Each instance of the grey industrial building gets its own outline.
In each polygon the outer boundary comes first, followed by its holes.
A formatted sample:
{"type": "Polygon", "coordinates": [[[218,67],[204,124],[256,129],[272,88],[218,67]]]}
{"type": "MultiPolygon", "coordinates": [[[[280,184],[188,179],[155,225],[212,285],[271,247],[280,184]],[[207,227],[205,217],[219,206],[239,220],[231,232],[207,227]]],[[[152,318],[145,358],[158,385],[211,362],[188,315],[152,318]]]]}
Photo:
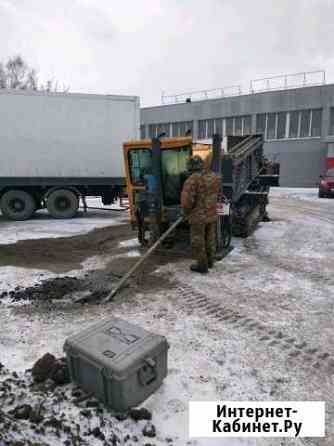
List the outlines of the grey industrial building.
{"type": "Polygon", "coordinates": [[[281,186],[292,187],[315,187],[319,180],[319,175],[325,170],[325,161],[329,152],[333,151],[334,143],[334,84],[320,85],[260,92],[213,99],[199,100],[186,99],[178,103],[142,108],[141,113],[141,137],[152,137],[164,132],[169,136],[181,136],[191,129],[194,139],[206,139],[211,137],[214,133],[242,135],[253,133],[263,133],[265,141],[264,148],[267,157],[281,162],[281,186]]]}

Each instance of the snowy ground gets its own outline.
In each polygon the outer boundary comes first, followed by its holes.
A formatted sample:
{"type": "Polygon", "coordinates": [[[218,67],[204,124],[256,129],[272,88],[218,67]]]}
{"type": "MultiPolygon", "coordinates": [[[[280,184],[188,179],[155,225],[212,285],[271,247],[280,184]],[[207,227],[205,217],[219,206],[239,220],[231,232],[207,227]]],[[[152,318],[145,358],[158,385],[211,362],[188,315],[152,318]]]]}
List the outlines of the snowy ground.
{"type": "MultiPolygon", "coordinates": [[[[171,282],[190,286],[205,296],[223,312],[230,310],[238,314],[240,318],[220,320],[197,303],[188,304],[176,285],[164,290],[141,293],[140,286],[137,293],[120,295],[111,304],[68,307],[59,303],[49,309],[32,305],[12,305],[7,301],[0,304],[0,360],[9,368],[24,370],[46,351],[60,356],[65,338],[108,314],[123,317],[152,331],[166,336],[171,346],[169,353],[169,374],[163,385],[144,405],[153,411],[153,421],[157,427],[158,435],[152,444],[163,445],[166,437],[173,438],[173,445],[184,446],[188,440],[188,400],[326,400],[326,439],[260,439],[193,440],[190,444],[200,446],[281,446],[285,445],[330,446],[334,445],[334,349],[333,342],[334,278],[333,251],[334,200],[318,199],[316,189],[274,189],[271,194],[270,214],[272,222],[262,224],[253,236],[245,240],[233,240],[235,249],[206,276],[189,275],[188,261],[161,266],[153,275],[168,278],[171,282]]],[[[12,243],[22,236],[32,238],[44,236],[53,237],[77,234],[98,226],[114,224],[125,217],[93,210],[88,218],[76,219],[70,222],[55,222],[43,217],[24,224],[0,222],[1,243],[12,243]]],[[[37,271],[13,267],[2,267],[0,271],[0,292],[24,284],[28,285],[52,274],[48,271],[37,271]]],[[[87,261],[80,274],[97,263],[102,269],[106,263],[102,257],[87,261]]],[[[130,239],[122,244],[129,249],[128,255],[138,255],[136,241],[130,239]]]]}
{"type": "Polygon", "coordinates": [[[51,218],[48,214],[46,210],[41,210],[37,212],[31,220],[20,222],[15,222],[3,219],[0,211],[0,244],[14,243],[19,240],[35,239],[42,238],[70,236],[81,234],[89,231],[95,228],[126,223],[128,220],[126,211],[121,212],[119,205],[108,206],[104,206],[99,198],[88,198],[87,201],[88,206],[100,208],[100,209],[89,210],[86,215],[81,208],[76,218],[69,220],[59,220],[51,218]],[[116,209],[113,213],[104,209],[116,209]]]}
{"type": "MultiPolygon", "coordinates": [[[[20,240],[28,240],[46,238],[68,237],[87,233],[95,228],[111,227],[128,223],[128,212],[117,205],[109,206],[104,206],[99,198],[89,198],[87,201],[88,206],[99,208],[90,210],[86,214],[81,209],[76,218],[68,220],[58,220],[50,217],[45,209],[38,211],[32,219],[27,221],[18,221],[16,222],[7,220],[0,214],[0,245],[13,244],[20,240]],[[111,211],[105,209],[115,209],[111,211]]],[[[39,280],[57,276],[52,271],[32,269],[28,264],[29,269],[9,266],[0,267],[0,293],[7,289],[12,289],[16,286],[31,286],[39,280]]],[[[85,260],[82,264],[82,268],[80,272],[76,270],[69,271],[67,275],[82,275],[88,270],[104,267],[107,261],[102,255],[98,257],[94,256],[85,260]]]]}

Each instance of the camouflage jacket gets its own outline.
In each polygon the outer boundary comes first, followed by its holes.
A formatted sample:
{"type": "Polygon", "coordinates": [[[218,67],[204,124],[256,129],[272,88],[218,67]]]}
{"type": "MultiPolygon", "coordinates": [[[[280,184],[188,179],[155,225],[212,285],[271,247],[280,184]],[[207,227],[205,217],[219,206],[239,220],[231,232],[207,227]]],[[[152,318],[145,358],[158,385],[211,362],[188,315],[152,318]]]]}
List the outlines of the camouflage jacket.
{"type": "Polygon", "coordinates": [[[217,218],[217,212],[216,208],[218,196],[220,189],[220,183],[221,181],[219,176],[210,171],[205,172],[195,172],[188,178],[184,184],[181,196],[181,205],[190,224],[199,223],[207,223],[214,222],[217,218]]]}

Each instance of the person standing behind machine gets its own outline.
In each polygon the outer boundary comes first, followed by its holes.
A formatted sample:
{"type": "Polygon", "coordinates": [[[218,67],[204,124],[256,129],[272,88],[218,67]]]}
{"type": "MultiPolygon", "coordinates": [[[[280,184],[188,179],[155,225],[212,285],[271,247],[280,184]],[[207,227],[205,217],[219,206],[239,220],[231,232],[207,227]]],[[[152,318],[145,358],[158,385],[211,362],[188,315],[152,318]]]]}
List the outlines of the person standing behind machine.
{"type": "Polygon", "coordinates": [[[185,217],[189,223],[191,228],[191,236],[192,258],[197,262],[190,266],[191,271],[198,272],[204,274],[213,266],[216,250],[216,234],[217,206],[218,196],[220,189],[220,178],[209,169],[205,170],[203,161],[200,156],[195,156],[189,159],[189,168],[191,175],[184,184],[181,195],[181,204],[185,217]]]}

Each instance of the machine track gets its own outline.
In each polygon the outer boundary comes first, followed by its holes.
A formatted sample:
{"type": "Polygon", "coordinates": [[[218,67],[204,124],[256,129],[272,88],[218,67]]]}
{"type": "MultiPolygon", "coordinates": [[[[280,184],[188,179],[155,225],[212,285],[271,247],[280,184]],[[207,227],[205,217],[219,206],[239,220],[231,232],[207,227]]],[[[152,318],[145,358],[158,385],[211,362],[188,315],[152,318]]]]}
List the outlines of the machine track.
{"type": "MultiPolygon", "coordinates": [[[[220,322],[231,325],[232,327],[246,332],[251,335],[256,342],[263,343],[270,347],[276,348],[285,355],[287,360],[293,363],[290,365],[306,368],[313,373],[328,376],[334,376],[334,355],[324,349],[319,345],[315,345],[307,339],[295,337],[290,335],[282,329],[276,329],[262,322],[262,321],[249,316],[246,312],[240,309],[219,301],[208,296],[203,292],[196,289],[192,286],[175,279],[170,287],[175,290],[177,295],[176,301],[178,306],[184,311],[189,314],[194,314],[198,316],[205,316],[220,322]]],[[[180,253],[163,253],[162,250],[156,254],[155,261],[160,257],[162,263],[166,263],[166,259],[171,261],[185,259],[185,255],[180,253]]],[[[230,297],[233,296],[234,291],[225,285],[221,285],[221,292],[230,297]]],[[[238,295],[243,294],[246,301],[254,292],[252,289],[240,291],[238,295]]],[[[267,298],[267,294],[263,292],[263,299],[267,298]]],[[[259,295],[258,290],[255,294],[259,295]]]]}
{"type": "Polygon", "coordinates": [[[314,372],[324,373],[334,375],[334,356],[328,352],[323,350],[320,346],[313,345],[304,339],[298,339],[289,335],[282,330],[275,329],[249,316],[241,311],[220,303],[209,298],[203,293],[186,284],[181,283],[177,283],[176,288],[179,295],[179,302],[183,302],[180,307],[188,313],[207,316],[223,323],[227,323],[250,334],[258,341],[278,349],[286,355],[287,359],[292,360],[302,367],[306,367],[314,372]]]}
{"type": "MultiPolygon", "coordinates": [[[[180,305],[182,310],[190,314],[203,315],[236,328],[247,332],[258,342],[277,349],[285,355],[287,360],[300,367],[306,368],[313,373],[334,377],[334,354],[327,351],[320,345],[314,345],[311,340],[302,335],[298,338],[290,335],[283,329],[277,329],[268,325],[261,320],[250,317],[247,311],[233,306],[233,300],[229,299],[228,304],[222,303],[216,299],[207,296],[204,292],[197,290],[192,286],[175,279],[172,286],[177,292],[177,305],[180,305]]],[[[277,259],[273,256],[258,252],[256,240],[251,239],[244,241],[246,245],[262,263],[269,263],[274,267],[299,274],[306,275],[313,281],[325,282],[326,287],[334,285],[334,281],[329,277],[318,271],[306,270],[288,258],[277,259]]],[[[299,203],[286,205],[290,209],[311,215],[327,223],[334,224],[334,218],[323,216],[321,209],[315,210],[299,203]]],[[[169,252],[162,249],[155,254],[155,261],[161,259],[162,264],[168,261],[183,260],[190,257],[190,251],[169,252]]],[[[259,295],[258,291],[244,288],[240,293],[247,299],[255,293],[259,295]]],[[[234,294],[234,290],[225,285],[221,285],[221,292],[230,297],[234,294]]],[[[263,299],[268,297],[263,291],[263,299]]]]}
{"type": "Polygon", "coordinates": [[[262,220],[262,216],[260,214],[260,206],[258,206],[250,212],[246,217],[242,218],[243,217],[234,216],[233,219],[232,228],[233,236],[245,238],[252,234],[255,230],[258,224],[262,220]]]}

